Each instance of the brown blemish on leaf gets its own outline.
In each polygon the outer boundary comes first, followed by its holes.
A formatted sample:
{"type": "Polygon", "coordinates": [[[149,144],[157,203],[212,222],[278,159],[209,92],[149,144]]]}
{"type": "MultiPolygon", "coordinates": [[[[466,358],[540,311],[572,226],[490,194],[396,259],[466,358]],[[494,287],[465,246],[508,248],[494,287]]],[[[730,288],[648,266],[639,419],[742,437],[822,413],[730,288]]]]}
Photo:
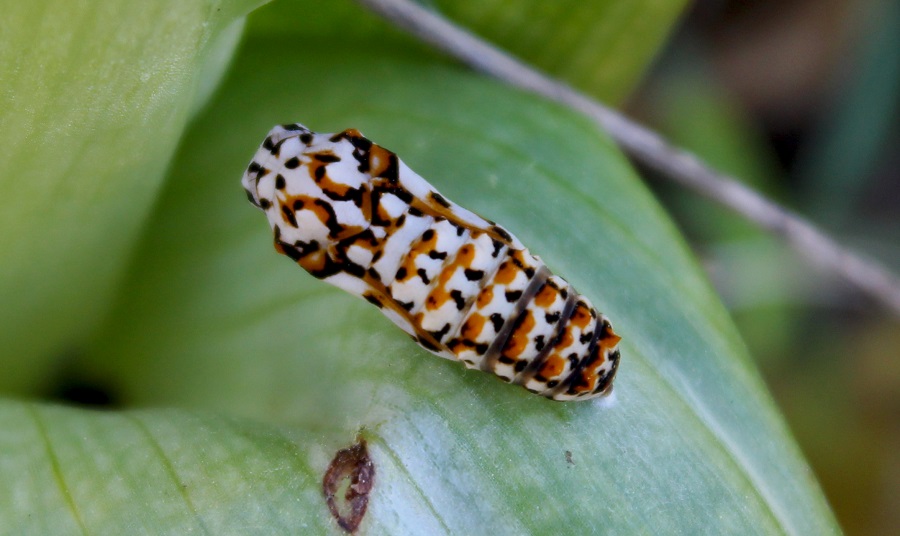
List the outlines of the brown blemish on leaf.
{"type": "Polygon", "coordinates": [[[365,440],[358,436],[356,444],[338,451],[326,470],[323,480],[323,492],[329,509],[341,528],[350,533],[355,532],[365,515],[369,494],[374,484],[375,468],[373,462],[368,454],[365,440]]]}

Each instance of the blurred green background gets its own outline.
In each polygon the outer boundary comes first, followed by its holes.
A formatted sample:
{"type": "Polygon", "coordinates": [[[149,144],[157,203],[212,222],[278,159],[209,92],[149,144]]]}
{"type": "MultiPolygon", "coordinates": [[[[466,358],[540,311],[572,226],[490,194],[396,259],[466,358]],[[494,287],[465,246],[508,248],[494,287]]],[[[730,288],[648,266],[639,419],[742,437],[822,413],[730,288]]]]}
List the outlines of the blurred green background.
{"type": "MultiPolygon", "coordinates": [[[[640,91],[629,99],[629,112],[705,158],[708,162],[743,179],[776,200],[807,217],[844,244],[885,262],[896,274],[900,269],[900,11],[899,2],[876,0],[702,0],[694,3],[640,91]]],[[[711,203],[651,176],[649,181],[688,237],[735,320],[847,534],[895,534],[900,524],[900,324],[897,319],[804,262],[777,240],[711,203]]]]}

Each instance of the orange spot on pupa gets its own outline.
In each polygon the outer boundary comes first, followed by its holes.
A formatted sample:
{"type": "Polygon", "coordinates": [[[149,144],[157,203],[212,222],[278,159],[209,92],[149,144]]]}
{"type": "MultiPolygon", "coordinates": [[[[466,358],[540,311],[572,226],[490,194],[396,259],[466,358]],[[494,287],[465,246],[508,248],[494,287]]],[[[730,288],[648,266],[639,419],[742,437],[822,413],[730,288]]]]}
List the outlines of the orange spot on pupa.
{"type": "Polygon", "coordinates": [[[530,311],[526,311],[523,320],[511,335],[507,342],[502,355],[509,357],[517,357],[524,352],[527,347],[529,340],[528,334],[534,327],[536,323],[532,314],[530,311]]]}
{"type": "Polygon", "coordinates": [[[494,278],[495,283],[503,285],[508,285],[513,282],[516,276],[519,272],[519,269],[511,261],[507,260],[502,263],[494,278]]]}
{"type": "Polygon", "coordinates": [[[460,334],[464,339],[476,340],[483,330],[486,320],[484,316],[477,314],[471,314],[461,329],[460,334]]]}
{"type": "Polygon", "coordinates": [[[484,308],[493,301],[494,292],[493,291],[493,286],[487,286],[480,292],[477,298],[477,306],[480,310],[484,308]]]}
{"type": "Polygon", "coordinates": [[[551,306],[560,292],[550,284],[546,284],[535,297],[534,302],[537,306],[545,309],[551,306]]]}
{"type": "Polygon", "coordinates": [[[548,379],[556,377],[560,375],[565,370],[566,360],[557,354],[553,354],[548,357],[541,367],[539,374],[541,376],[548,379]]]}
{"type": "Polygon", "coordinates": [[[578,303],[570,319],[570,323],[582,329],[582,330],[587,327],[591,319],[590,311],[587,308],[583,303],[578,303]]]}

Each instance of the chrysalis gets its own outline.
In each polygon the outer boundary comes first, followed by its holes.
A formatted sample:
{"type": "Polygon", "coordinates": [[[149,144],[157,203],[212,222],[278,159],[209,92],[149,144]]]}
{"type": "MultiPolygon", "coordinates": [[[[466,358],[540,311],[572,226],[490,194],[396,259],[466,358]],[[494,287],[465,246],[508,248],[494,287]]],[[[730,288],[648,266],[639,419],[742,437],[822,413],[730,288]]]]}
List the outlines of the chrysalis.
{"type": "Polygon", "coordinates": [[[554,275],[507,230],[449,201],[393,154],[351,129],[335,134],[317,134],[298,124],[273,127],[241,179],[250,201],[265,212],[274,233],[276,250],[288,256],[314,276],[370,301],[429,352],[464,363],[467,367],[491,372],[506,382],[518,384],[532,392],[556,400],[580,400],[609,394],[620,357],[617,345],[620,339],[613,331],[609,321],[563,279],[554,275]]]}

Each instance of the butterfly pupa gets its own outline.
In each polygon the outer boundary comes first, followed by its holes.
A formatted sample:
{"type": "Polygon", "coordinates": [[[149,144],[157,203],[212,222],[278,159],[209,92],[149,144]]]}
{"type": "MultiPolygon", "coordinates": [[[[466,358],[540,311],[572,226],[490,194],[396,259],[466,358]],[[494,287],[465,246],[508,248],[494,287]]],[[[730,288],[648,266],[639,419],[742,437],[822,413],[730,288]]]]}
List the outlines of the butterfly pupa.
{"type": "Polygon", "coordinates": [[[352,128],[336,134],[316,133],[299,124],[276,126],[269,132],[241,179],[250,202],[265,212],[274,234],[276,250],[292,259],[312,275],[371,302],[425,349],[439,356],[463,362],[466,367],[493,373],[505,382],[517,384],[534,393],[559,401],[588,399],[610,393],[620,358],[617,337],[607,318],[563,279],[551,273],[541,260],[530,253],[512,233],[448,200],[390,151],[374,143],[352,128]]]}

